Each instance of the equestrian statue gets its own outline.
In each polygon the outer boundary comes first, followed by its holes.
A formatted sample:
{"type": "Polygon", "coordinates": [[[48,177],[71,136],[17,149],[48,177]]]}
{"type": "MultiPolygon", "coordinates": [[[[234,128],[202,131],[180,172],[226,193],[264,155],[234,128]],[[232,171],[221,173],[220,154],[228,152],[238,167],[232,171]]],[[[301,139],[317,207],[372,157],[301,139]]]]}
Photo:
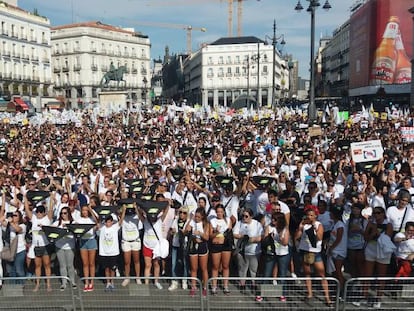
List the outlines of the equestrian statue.
{"type": "Polygon", "coordinates": [[[100,85],[103,87],[108,87],[111,80],[112,81],[116,81],[119,88],[120,81],[124,83],[124,87],[126,85],[126,81],[123,79],[123,75],[127,72],[126,66],[121,66],[117,68],[114,67],[113,63],[111,63],[109,71],[105,73],[101,80],[100,85]]]}

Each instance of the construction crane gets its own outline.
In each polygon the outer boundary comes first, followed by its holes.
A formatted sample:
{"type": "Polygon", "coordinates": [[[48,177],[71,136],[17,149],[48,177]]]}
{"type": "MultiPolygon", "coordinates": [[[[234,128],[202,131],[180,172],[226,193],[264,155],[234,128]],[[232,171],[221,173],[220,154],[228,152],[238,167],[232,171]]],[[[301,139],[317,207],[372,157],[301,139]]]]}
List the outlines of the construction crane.
{"type": "MultiPolygon", "coordinates": [[[[216,0],[222,2],[227,1],[228,5],[228,18],[227,22],[228,26],[228,37],[233,37],[233,12],[234,2],[237,2],[237,36],[242,36],[242,30],[243,8],[243,2],[248,0],[216,0]]],[[[145,5],[148,6],[160,6],[158,5],[166,6],[195,5],[197,4],[210,2],[212,0],[176,0],[178,1],[158,2],[152,2],[145,5]]],[[[260,1],[262,0],[255,0],[260,1]]]]}
{"type": "Polygon", "coordinates": [[[157,22],[150,22],[142,21],[138,22],[134,21],[128,21],[128,22],[136,25],[147,26],[159,27],[166,28],[170,28],[181,29],[186,30],[187,34],[187,39],[186,46],[188,55],[192,55],[192,32],[193,30],[198,31],[205,32],[208,30],[204,27],[194,27],[190,25],[178,24],[165,23],[157,22]]]}

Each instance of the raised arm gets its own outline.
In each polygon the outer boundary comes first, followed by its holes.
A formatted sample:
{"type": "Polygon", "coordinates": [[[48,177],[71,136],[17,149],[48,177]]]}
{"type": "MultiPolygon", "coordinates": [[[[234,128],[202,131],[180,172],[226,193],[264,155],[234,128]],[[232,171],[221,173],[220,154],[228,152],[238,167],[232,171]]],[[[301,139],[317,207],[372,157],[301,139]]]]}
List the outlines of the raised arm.
{"type": "Polygon", "coordinates": [[[30,220],[32,219],[33,215],[32,211],[30,209],[28,199],[25,193],[24,198],[24,206],[26,215],[29,219],[30,220]]]}

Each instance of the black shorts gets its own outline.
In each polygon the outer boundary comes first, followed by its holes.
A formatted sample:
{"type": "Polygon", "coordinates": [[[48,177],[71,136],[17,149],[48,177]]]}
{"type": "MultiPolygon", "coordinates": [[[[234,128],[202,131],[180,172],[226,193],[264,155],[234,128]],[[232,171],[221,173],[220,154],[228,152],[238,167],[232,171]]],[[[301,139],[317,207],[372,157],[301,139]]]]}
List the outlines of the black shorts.
{"type": "Polygon", "coordinates": [[[196,243],[195,242],[194,247],[190,248],[189,253],[190,256],[197,255],[204,255],[208,254],[208,243],[205,241],[204,241],[200,243],[196,243]]]}
{"type": "Polygon", "coordinates": [[[100,263],[102,267],[106,269],[107,268],[111,268],[109,269],[115,270],[118,266],[118,257],[120,256],[100,256],[100,263]]]}
{"type": "Polygon", "coordinates": [[[50,256],[54,251],[54,248],[52,244],[49,244],[45,246],[38,246],[34,247],[34,253],[36,257],[50,256]]]}
{"type": "Polygon", "coordinates": [[[209,251],[212,253],[219,253],[225,251],[232,251],[232,247],[225,244],[216,244],[210,243],[209,246],[209,251]]]}

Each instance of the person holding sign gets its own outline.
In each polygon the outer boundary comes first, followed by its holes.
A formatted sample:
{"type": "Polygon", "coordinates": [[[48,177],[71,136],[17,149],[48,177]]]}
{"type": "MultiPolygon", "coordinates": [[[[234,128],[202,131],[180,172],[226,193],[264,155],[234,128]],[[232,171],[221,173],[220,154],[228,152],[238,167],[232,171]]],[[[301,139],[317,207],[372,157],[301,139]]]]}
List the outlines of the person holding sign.
{"type": "MultiPolygon", "coordinates": [[[[65,290],[67,285],[67,281],[66,277],[70,277],[69,278],[72,284],[72,288],[75,289],[77,288],[75,278],[74,260],[75,240],[73,234],[68,232],[68,234],[59,239],[55,242],[57,258],[58,258],[60,272],[60,276],[64,277],[66,278],[62,278],[62,283],[60,289],[61,291],[65,290]]],[[[66,225],[72,223],[73,219],[68,206],[60,209],[58,220],[52,224],[59,228],[66,228],[66,225]]]]}
{"type": "MultiPolygon", "coordinates": [[[[51,263],[50,259],[51,251],[50,245],[42,229],[42,226],[48,226],[51,224],[53,217],[53,206],[55,198],[55,193],[53,193],[47,213],[44,205],[38,205],[35,210],[34,214],[31,209],[30,211],[27,195],[24,199],[25,209],[26,215],[32,223],[32,230],[33,236],[32,245],[34,245],[35,261],[35,273],[37,277],[40,277],[42,273],[42,268],[44,268],[46,277],[51,276],[51,263]]],[[[35,287],[32,292],[37,292],[40,287],[40,279],[37,278],[35,282],[35,287]]],[[[46,281],[47,290],[48,292],[52,291],[51,283],[49,277],[46,281]]]]}
{"type": "MultiPolygon", "coordinates": [[[[143,245],[143,252],[145,266],[144,271],[144,277],[150,277],[152,267],[153,269],[153,274],[155,278],[154,283],[155,287],[160,290],[164,288],[162,286],[157,279],[160,275],[160,266],[159,255],[154,252],[160,244],[162,237],[162,224],[168,214],[169,206],[168,202],[143,201],[142,205],[142,209],[139,210],[139,217],[144,226],[143,245]]],[[[145,279],[145,284],[149,284],[149,279],[145,279]]]]}
{"type": "Polygon", "coordinates": [[[110,214],[105,217],[104,224],[100,226],[99,233],[99,255],[100,263],[105,270],[106,284],[106,291],[110,290],[111,291],[115,289],[113,281],[113,277],[115,276],[115,272],[118,266],[118,260],[120,253],[118,234],[121,225],[125,216],[125,212],[126,208],[124,206],[121,217],[118,223],[114,223],[114,217],[110,214]]]}
{"type": "MultiPolygon", "coordinates": [[[[85,282],[83,292],[90,292],[94,290],[94,283],[93,279],[95,276],[95,269],[96,271],[95,263],[97,247],[97,242],[95,237],[95,233],[93,228],[84,233],[80,240],[80,252],[82,261],[83,271],[83,277],[85,278],[85,282]],[[87,279],[90,277],[92,279],[87,279]]],[[[81,224],[95,224],[99,223],[98,218],[96,214],[92,209],[90,205],[84,205],[81,209],[81,216],[76,223],[81,224]]]]}

